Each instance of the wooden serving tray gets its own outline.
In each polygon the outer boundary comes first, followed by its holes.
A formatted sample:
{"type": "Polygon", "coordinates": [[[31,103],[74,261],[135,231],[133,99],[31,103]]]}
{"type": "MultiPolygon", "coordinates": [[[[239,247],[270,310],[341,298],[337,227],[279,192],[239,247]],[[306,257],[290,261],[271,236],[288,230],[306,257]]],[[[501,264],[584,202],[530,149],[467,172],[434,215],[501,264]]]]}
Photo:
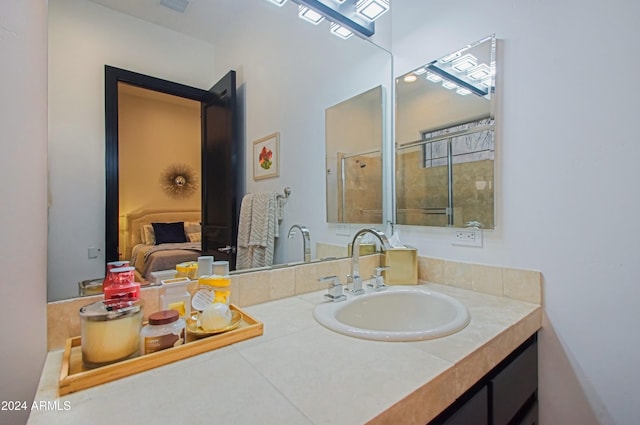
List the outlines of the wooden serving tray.
{"type": "Polygon", "coordinates": [[[263,324],[233,304],[229,308],[236,310],[242,314],[242,319],[238,327],[232,330],[196,339],[187,334],[187,341],[184,345],[133,358],[91,369],[85,368],[82,361],[81,338],[75,337],[67,339],[64,352],[59,380],[59,395],[61,396],[92,387],[128,376],[222,347],[263,334],[263,324]]]}

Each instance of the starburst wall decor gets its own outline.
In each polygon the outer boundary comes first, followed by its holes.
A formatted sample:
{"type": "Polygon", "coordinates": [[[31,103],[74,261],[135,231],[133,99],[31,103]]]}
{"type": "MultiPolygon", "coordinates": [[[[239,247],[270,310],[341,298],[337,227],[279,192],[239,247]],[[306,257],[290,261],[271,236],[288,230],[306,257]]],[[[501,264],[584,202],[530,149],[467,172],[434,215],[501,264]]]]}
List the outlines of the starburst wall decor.
{"type": "Polygon", "coordinates": [[[190,166],[183,164],[176,164],[168,167],[162,172],[160,180],[163,191],[169,196],[176,199],[182,199],[187,198],[197,191],[199,184],[197,178],[197,174],[190,166]]]}

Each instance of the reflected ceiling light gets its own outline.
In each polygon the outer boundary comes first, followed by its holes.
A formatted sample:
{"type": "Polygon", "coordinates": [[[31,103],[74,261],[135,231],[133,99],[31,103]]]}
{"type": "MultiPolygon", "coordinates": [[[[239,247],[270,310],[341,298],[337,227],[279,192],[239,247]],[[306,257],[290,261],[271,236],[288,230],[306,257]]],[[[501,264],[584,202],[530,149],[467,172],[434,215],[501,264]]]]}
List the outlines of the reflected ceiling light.
{"type": "Polygon", "coordinates": [[[414,74],[408,74],[403,78],[404,82],[408,83],[412,83],[416,81],[418,77],[414,74]]]}
{"type": "Polygon", "coordinates": [[[417,75],[421,75],[427,72],[425,68],[418,68],[417,70],[413,71],[413,74],[417,75]]]}
{"type": "Polygon", "coordinates": [[[443,79],[443,78],[436,74],[429,72],[427,72],[427,74],[426,79],[435,83],[441,82],[443,79]]]}
{"type": "Polygon", "coordinates": [[[330,29],[331,33],[343,39],[347,39],[353,35],[353,32],[341,25],[336,23],[332,23],[330,29]]]}
{"type": "Polygon", "coordinates": [[[280,7],[284,5],[285,4],[287,0],[266,0],[280,7]]]}
{"type": "Polygon", "coordinates": [[[442,82],[442,86],[447,89],[451,90],[452,89],[458,88],[458,85],[455,84],[449,81],[446,81],[446,80],[442,82]]]}
{"type": "Polygon", "coordinates": [[[492,82],[490,77],[483,80],[482,80],[480,84],[485,87],[492,87],[492,82]]]}
{"type": "Polygon", "coordinates": [[[477,64],[477,60],[472,54],[467,54],[453,61],[451,65],[453,69],[459,72],[464,72],[476,66],[477,64]]]}
{"type": "Polygon", "coordinates": [[[491,75],[491,70],[486,64],[482,63],[472,68],[467,71],[468,77],[473,80],[481,80],[491,75]]]}
{"type": "Polygon", "coordinates": [[[380,17],[383,14],[390,8],[388,0],[359,0],[356,4],[356,11],[362,16],[371,21],[373,21],[380,17]]]}
{"type": "Polygon", "coordinates": [[[298,16],[303,19],[315,25],[317,25],[324,20],[324,17],[319,13],[314,10],[309,8],[310,7],[300,5],[299,7],[298,16]]]}
{"type": "Polygon", "coordinates": [[[439,60],[440,63],[448,63],[455,59],[460,57],[461,56],[461,52],[459,51],[448,55],[440,59],[439,60]]]}
{"type": "Polygon", "coordinates": [[[464,96],[472,93],[471,91],[465,88],[459,87],[456,91],[457,94],[462,95],[464,96]]]}

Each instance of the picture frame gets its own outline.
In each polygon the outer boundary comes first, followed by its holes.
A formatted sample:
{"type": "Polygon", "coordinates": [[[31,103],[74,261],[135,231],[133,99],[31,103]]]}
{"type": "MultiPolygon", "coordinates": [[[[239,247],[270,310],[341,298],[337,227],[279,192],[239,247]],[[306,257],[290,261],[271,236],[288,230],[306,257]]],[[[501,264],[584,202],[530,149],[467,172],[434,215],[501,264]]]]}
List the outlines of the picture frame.
{"type": "Polygon", "coordinates": [[[253,178],[255,181],[279,176],[279,165],[280,161],[279,156],[279,132],[274,133],[254,141],[253,144],[253,178]]]}

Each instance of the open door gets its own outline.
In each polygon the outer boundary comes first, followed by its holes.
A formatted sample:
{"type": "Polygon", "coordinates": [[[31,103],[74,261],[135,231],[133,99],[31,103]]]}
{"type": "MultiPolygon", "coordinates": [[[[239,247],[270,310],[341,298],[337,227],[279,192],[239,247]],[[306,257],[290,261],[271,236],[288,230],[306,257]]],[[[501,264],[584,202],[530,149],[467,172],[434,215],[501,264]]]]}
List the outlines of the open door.
{"type": "Polygon", "coordinates": [[[242,154],[238,138],[236,100],[236,71],[231,71],[209,90],[210,95],[206,101],[202,103],[202,211],[202,255],[212,255],[217,260],[229,261],[230,270],[236,270],[236,247],[239,207],[243,191],[241,175],[242,171],[242,154]]]}

